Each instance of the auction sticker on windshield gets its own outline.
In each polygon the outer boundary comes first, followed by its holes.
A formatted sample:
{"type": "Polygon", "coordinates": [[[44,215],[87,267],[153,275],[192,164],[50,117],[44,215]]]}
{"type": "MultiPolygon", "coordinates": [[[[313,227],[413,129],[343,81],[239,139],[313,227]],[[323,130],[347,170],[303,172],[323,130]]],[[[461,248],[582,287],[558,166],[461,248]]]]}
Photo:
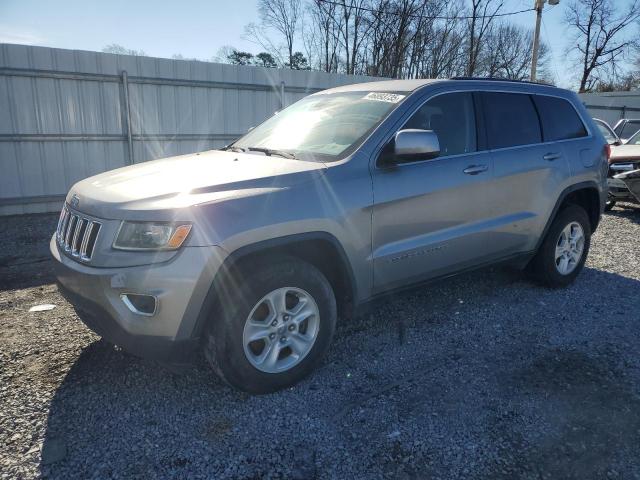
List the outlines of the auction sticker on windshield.
{"type": "Polygon", "coordinates": [[[405,95],[395,94],[396,93],[374,92],[370,92],[363,98],[365,99],[393,103],[397,103],[405,97],[405,95]]]}

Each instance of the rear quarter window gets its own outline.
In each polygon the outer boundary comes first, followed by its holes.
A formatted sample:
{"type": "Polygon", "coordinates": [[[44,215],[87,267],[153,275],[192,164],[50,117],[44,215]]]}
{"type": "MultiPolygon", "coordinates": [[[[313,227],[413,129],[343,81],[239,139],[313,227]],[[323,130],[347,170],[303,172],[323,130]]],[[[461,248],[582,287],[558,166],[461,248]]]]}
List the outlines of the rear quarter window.
{"type": "Polygon", "coordinates": [[[541,139],[540,122],[531,98],[528,94],[488,92],[482,94],[484,112],[489,145],[493,149],[540,143],[541,139]]]}
{"type": "Polygon", "coordinates": [[[539,95],[532,95],[541,120],[543,139],[545,141],[553,141],[570,139],[583,137],[587,135],[585,126],[572,104],[568,101],[561,98],[539,95]]]}

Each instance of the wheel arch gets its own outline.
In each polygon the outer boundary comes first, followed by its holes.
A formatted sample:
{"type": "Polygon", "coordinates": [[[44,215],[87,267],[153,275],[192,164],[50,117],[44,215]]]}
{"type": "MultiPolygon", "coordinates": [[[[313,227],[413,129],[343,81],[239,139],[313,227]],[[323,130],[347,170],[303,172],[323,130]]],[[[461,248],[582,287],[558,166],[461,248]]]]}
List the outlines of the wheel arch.
{"type": "Polygon", "coordinates": [[[284,236],[266,240],[240,247],[229,254],[217,272],[201,307],[192,336],[201,337],[208,318],[208,312],[212,311],[221,296],[225,295],[225,290],[238,282],[243,271],[247,269],[249,265],[253,267],[266,262],[274,256],[287,256],[298,258],[311,264],[320,270],[326,277],[335,293],[338,307],[338,315],[350,315],[357,298],[357,285],[351,264],[344,249],[336,237],[327,232],[317,231],[284,236]]]}
{"type": "Polygon", "coordinates": [[[590,220],[591,232],[595,231],[599,224],[604,204],[601,199],[600,191],[596,182],[590,181],[575,184],[568,187],[561,193],[547,222],[536,247],[536,251],[539,249],[551,225],[560,211],[567,205],[577,205],[584,208],[590,220]]]}

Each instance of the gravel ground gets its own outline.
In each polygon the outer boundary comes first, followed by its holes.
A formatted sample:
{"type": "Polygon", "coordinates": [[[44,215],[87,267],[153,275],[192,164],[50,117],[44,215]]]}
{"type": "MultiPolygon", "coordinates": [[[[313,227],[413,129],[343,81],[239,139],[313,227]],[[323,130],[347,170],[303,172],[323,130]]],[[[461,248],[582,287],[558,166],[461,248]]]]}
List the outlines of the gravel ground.
{"type": "Polygon", "coordinates": [[[492,269],[467,275],[392,298],[370,313],[341,324],[325,364],[314,375],[291,390],[255,398],[233,391],[219,382],[202,361],[191,368],[176,369],[137,359],[106,343],[83,326],[54,286],[46,247],[57,217],[49,215],[0,219],[5,244],[0,259],[0,478],[217,478],[221,479],[304,478],[337,479],[516,478],[640,478],[640,210],[617,208],[605,218],[594,237],[587,267],[570,289],[551,291],[528,283],[519,272],[492,269]],[[52,311],[29,313],[29,308],[45,302],[57,305],[52,311]]]}

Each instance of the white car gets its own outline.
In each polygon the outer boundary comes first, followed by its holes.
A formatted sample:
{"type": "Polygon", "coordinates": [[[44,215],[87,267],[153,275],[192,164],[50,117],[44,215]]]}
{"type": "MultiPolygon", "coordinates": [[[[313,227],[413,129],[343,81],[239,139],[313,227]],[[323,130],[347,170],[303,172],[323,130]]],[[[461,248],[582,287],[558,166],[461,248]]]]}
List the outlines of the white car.
{"type": "Polygon", "coordinates": [[[593,118],[596,125],[605,138],[608,144],[612,146],[612,147],[617,146],[622,144],[622,141],[608,123],[603,120],[597,118],[593,118]]]}
{"type": "Polygon", "coordinates": [[[608,184],[609,190],[606,210],[611,210],[618,200],[619,201],[634,203],[639,203],[640,201],[636,195],[630,191],[628,183],[631,179],[625,181],[626,175],[621,178],[620,174],[638,170],[640,170],[640,130],[624,144],[616,147],[612,149],[609,160],[608,184]]]}
{"type": "Polygon", "coordinates": [[[616,124],[613,129],[623,143],[627,143],[629,139],[635,135],[640,129],[640,119],[620,119],[616,124]]]}

